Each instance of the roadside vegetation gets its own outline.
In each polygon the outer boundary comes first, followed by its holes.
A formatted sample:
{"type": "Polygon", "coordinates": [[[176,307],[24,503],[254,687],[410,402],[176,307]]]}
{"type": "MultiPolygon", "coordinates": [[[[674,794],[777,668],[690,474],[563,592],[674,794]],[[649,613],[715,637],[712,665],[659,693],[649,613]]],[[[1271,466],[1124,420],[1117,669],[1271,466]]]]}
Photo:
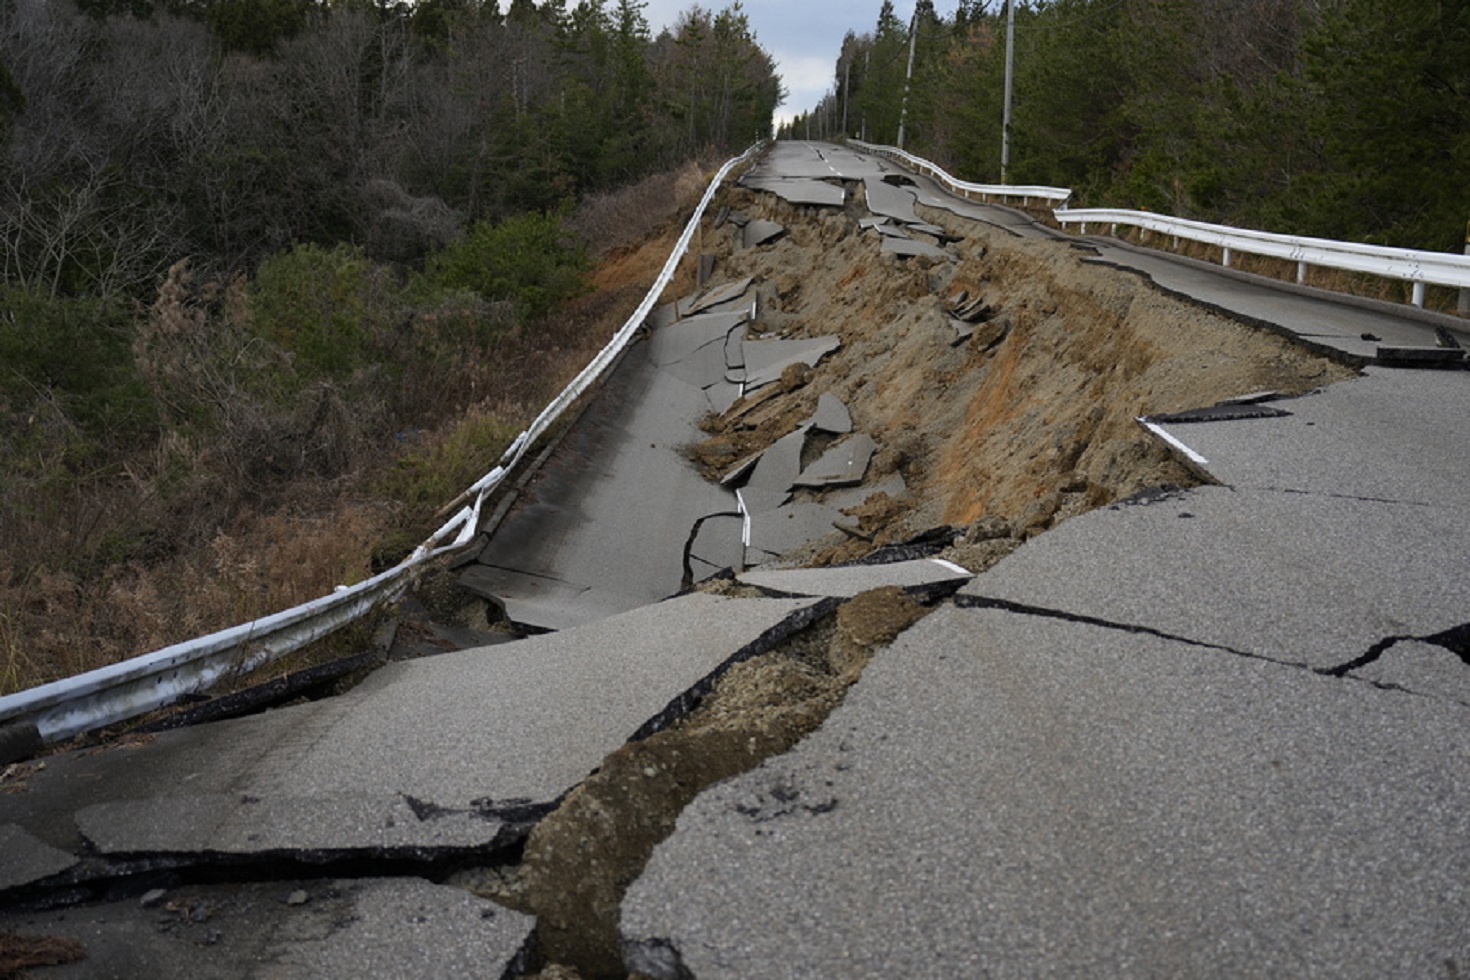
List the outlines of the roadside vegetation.
{"type": "MultiPolygon", "coordinates": [[[[1273,231],[1459,253],[1470,217],[1470,139],[1470,6],[1436,0],[1203,0],[1048,0],[1017,4],[1010,182],[1073,187],[1075,206],[1120,206],[1273,231]]],[[[918,0],[913,81],[905,119],[906,147],[971,181],[1000,182],[1006,28],[1005,3],[960,0],[953,15],[939,15],[932,0],[918,0]]],[[[798,138],[846,133],[887,145],[897,141],[909,49],[909,27],[884,0],[875,26],[849,32],[836,62],[830,95],[785,131],[798,138]]]]}
{"type": "Polygon", "coordinates": [[[311,599],[398,561],[437,524],[436,511],[481,473],[626,316],[649,283],[611,281],[601,270],[636,239],[675,225],[698,198],[711,162],[768,130],[780,87],[739,10],[690,13],[675,32],[652,37],[636,2],[484,3],[427,0],[418,4],[14,0],[0,8],[0,695],[115,661],[311,599]],[[724,79],[717,90],[690,85],[692,76],[724,79]]]}

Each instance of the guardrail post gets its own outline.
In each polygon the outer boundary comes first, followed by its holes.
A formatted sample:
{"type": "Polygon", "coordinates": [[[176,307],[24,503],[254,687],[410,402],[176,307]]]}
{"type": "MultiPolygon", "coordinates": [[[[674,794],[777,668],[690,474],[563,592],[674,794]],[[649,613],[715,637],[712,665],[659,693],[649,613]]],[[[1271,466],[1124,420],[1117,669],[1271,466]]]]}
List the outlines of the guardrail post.
{"type": "MultiPolygon", "coordinates": [[[[1470,317],[1470,287],[1462,287],[1459,292],[1458,312],[1460,316],[1470,317]]],[[[1464,250],[1465,256],[1470,256],[1470,221],[1467,221],[1466,234],[1466,238],[1464,250]]]]}
{"type": "Polygon", "coordinates": [[[1296,280],[1298,284],[1304,284],[1305,282],[1307,270],[1307,263],[1304,261],[1299,261],[1297,265],[1297,275],[1296,280]]]}
{"type": "Polygon", "coordinates": [[[1425,302],[1426,284],[1421,281],[1413,283],[1412,303],[1415,307],[1424,308],[1425,302]]]}
{"type": "Polygon", "coordinates": [[[1232,249],[1228,246],[1223,246],[1222,262],[1222,266],[1226,268],[1230,268],[1232,264],[1232,249]]]}

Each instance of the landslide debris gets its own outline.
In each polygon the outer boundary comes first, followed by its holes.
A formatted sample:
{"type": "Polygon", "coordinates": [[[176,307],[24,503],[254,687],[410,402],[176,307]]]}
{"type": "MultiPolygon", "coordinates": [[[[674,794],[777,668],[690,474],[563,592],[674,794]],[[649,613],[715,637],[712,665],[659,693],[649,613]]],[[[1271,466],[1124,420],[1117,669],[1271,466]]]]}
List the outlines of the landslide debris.
{"type": "Polygon", "coordinates": [[[946,556],[978,572],[1025,540],[1070,517],[1159,485],[1192,486],[1207,480],[1137,424],[1140,415],[1189,410],[1262,389],[1297,394],[1353,376],[1354,370],[1262,329],[1169,295],[1145,280],[1085,262],[1088,254],[1062,241],[1018,238],[1003,230],[937,209],[924,209],[924,217],[944,228],[954,260],[884,255],[878,234],[859,225],[868,216],[855,192],[843,210],[793,206],[770,194],[736,187],[726,194],[729,206],[750,216],[780,221],[788,234],[760,248],[744,248],[736,228],[706,232],[704,240],[724,277],[754,276],[761,303],[756,331],[788,337],[840,336],[841,347],[818,364],[758,390],[702,422],[708,438],[689,448],[690,457],[711,479],[790,432],[811,415],[821,394],[833,393],[849,407],[855,431],[871,434],[880,448],[869,471],[869,484],[900,473],[909,488],[899,496],[877,495],[850,511],[858,533],[835,534],[785,558],[793,564],[828,564],[850,560],[929,528],[953,525],[962,537],[946,556]]]}

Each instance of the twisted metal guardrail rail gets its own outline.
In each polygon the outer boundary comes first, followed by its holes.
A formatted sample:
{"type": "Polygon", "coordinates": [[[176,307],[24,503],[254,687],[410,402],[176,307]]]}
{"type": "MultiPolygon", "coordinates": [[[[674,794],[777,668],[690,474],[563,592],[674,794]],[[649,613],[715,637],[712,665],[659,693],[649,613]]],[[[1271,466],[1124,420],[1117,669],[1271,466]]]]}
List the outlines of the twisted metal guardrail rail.
{"type": "Polygon", "coordinates": [[[714,176],[657,279],[633,314],[585,368],[512,443],[496,466],[445,507],[456,513],[399,565],[359,583],[287,610],[100,669],[0,697],[0,726],[29,725],[43,742],[54,742],[169,705],[184,695],[204,690],[223,678],[247,671],[316,641],[402,594],[427,561],[464,548],[478,534],[484,502],[564,412],[596,383],[631,340],[673,278],[713,197],[730,173],[765,148],[764,140],[726,162],[714,176]]]}

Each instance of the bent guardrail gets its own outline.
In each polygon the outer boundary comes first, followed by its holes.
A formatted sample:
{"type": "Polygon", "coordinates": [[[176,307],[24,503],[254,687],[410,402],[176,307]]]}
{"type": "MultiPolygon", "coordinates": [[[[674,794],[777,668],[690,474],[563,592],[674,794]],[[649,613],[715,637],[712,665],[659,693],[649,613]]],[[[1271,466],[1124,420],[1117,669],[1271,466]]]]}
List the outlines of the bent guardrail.
{"type": "Polygon", "coordinates": [[[1051,206],[1064,207],[1072,193],[1071,189],[1038,185],[991,185],[966,182],[954,177],[932,162],[909,153],[896,147],[871,144],[855,139],[848,139],[848,144],[870,152],[901,161],[919,172],[932,177],[967,199],[974,195],[979,195],[983,203],[988,203],[993,198],[1004,200],[1019,198],[1024,206],[1029,206],[1032,200],[1048,202],[1051,206]]]}
{"type": "Polygon", "coordinates": [[[731,171],[756,155],[765,145],[763,140],[725,163],[715,175],[657,279],[636,310],[603,349],[512,443],[495,467],[444,508],[458,511],[400,564],[365,581],[284,611],[106,667],[0,698],[0,726],[15,723],[34,725],[42,741],[52,742],[164,707],[186,694],[204,690],[225,677],[242,673],[314,642],[401,595],[426,561],[462,549],[478,534],[484,502],[571,404],[588,391],[629,343],[673,277],[713,197],[731,171]]]}
{"type": "Polygon", "coordinates": [[[1413,306],[1424,306],[1426,284],[1470,288],[1470,256],[1354,243],[1241,229],[1146,212],[1118,209],[1057,210],[1054,217],[1063,225],[1078,225],[1080,234],[1086,234],[1088,224],[1108,225],[1114,234],[1120,225],[1135,227],[1222,248],[1222,265],[1230,268],[1235,253],[1255,254],[1297,262],[1297,282],[1304,282],[1307,267],[1314,266],[1369,274],[1413,283],[1413,306]]]}

